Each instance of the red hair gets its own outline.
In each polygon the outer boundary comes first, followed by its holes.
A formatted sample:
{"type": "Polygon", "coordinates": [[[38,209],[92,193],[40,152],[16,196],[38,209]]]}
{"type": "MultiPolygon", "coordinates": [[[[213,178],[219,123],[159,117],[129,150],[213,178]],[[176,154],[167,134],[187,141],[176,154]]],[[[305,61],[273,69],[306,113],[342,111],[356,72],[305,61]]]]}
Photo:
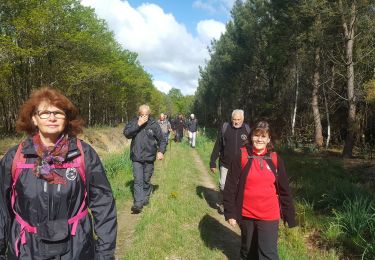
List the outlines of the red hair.
{"type": "Polygon", "coordinates": [[[43,101],[58,108],[62,110],[66,113],[66,123],[65,127],[64,132],[71,136],[75,136],[83,131],[83,126],[84,122],[79,115],[78,110],[74,104],[64,95],[59,91],[51,87],[47,86],[34,90],[28,99],[24,103],[20,108],[18,118],[16,124],[16,128],[18,132],[24,132],[30,135],[34,135],[38,130],[32,121],[32,117],[36,112],[39,105],[43,101]]]}

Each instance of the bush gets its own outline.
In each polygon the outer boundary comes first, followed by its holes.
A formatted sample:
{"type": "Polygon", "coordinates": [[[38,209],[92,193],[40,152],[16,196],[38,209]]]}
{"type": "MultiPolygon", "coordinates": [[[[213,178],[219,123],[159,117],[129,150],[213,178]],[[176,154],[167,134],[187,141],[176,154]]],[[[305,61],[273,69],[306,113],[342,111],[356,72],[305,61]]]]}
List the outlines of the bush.
{"type": "Polygon", "coordinates": [[[132,194],[130,186],[133,179],[132,174],[132,164],[129,155],[130,152],[128,148],[122,153],[115,153],[109,154],[103,159],[103,163],[106,171],[107,176],[111,185],[115,199],[124,198],[130,198],[132,194]]]}
{"type": "Polygon", "coordinates": [[[360,252],[361,252],[363,259],[368,259],[369,256],[374,257],[375,255],[375,204],[372,197],[357,195],[353,197],[346,197],[341,208],[331,210],[334,216],[332,221],[328,223],[324,232],[324,237],[331,243],[335,244],[340,241],[348,247],[360,252]]]}

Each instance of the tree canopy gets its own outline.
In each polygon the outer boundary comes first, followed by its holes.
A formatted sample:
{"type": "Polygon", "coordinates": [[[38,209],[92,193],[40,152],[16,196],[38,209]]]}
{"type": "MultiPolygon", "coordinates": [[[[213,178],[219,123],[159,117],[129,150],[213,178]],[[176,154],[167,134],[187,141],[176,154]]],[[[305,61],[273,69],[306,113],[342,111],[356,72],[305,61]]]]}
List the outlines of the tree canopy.
{"type": "Polygon", "coordinates": [[[343,156],[351,156],[354,143],[360,143],[362,135],[375,144],[375,114],[368,104],[372,101],[375,63],[375,0],[315,0],[311,1],[265,0],[237,0],[232,10],[232,20],[227,24],[225,33],[210,46],[210,59],[200,70],[200,79],[194,106],[195,112],[207,124],[216,124],[228,119],[232,110],[238,108],[245,109],[246,119],[250,123],[266,117],[271,123],[280,138],[293,136],[295,141],[315,144],[319,148],[323,146],[323,140],[327,143],[345,144],[343,156]]]}
{"type": "Polygon", "coordinates": [[[61,90],[77,105],[88,125],[101,124],[115,124],[122,120],[126,120],[135,114],[139,105],[143,103],[149,103],[155,113],[165,110],[165,95],[157,90],[153,85],[151,77],[144,69],[139,62],[136,54],[125,49],[117,43],[112,32],[108,28],[105,22],[96,16],[93,9],[82,6],[78,0],[2,0],[0,4],[0,121],[5,131],[13,132],[18,108],[29,95],[32,90],[41,86],[49,85],[61,90]]]}

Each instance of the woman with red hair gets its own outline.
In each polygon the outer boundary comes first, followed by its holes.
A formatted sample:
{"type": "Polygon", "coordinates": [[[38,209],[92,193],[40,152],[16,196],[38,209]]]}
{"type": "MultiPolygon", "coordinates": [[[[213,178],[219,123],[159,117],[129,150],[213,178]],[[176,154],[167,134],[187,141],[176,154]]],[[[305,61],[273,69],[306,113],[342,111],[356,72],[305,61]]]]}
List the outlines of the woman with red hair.
{"type": "Polygon", "coordinates": [[[44,87],[33,92],[29,99],[21,107],[16,127],[19,132],[24,132],[28,134],[27,139],[7,152],[0,162],[0,206],[4,213],[0,220],[0,259],[38,259],[114,259],[117,228],[116,209],[112,191],[101,162],[96,152],[86,143],[76,138],[77,133],[82,132],[83,122],[79,117],[77,109],[70,100],[57,90],[49,87],[44,87]]]}

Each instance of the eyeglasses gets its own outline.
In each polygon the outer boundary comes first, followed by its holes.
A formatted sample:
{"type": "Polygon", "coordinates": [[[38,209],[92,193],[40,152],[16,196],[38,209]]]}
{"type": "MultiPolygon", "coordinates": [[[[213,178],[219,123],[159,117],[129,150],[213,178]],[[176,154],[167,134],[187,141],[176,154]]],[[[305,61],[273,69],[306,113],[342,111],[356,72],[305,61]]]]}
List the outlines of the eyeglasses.
{"type": "Polygon", "coordinates": [[[252,139],[259,140],[266,140],[270,137],[268,136],[254,135],[253,134],[252,139]]]}
{"type": "Polygon", "coordinates": [[[62,111],[56,111],[40,110],[42,111],[37,111],[36,114],[42,119],[48,119],[51,115],[52,114],[53,114],[55,118],[60,119],[64,119],[66,118],[66,114],[62,111]]]}

